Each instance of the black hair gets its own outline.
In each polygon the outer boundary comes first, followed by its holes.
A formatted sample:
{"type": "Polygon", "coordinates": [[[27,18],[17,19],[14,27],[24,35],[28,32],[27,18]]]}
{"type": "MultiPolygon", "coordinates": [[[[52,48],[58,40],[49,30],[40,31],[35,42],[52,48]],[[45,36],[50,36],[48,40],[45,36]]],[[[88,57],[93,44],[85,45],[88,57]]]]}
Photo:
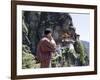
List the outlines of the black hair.
{"type": "Polygon", "coordinates": [[[47,28],[44,32],[45,35],[49,35],[47,34],[52,33],[52,30],[49,28],[47,28]]]}

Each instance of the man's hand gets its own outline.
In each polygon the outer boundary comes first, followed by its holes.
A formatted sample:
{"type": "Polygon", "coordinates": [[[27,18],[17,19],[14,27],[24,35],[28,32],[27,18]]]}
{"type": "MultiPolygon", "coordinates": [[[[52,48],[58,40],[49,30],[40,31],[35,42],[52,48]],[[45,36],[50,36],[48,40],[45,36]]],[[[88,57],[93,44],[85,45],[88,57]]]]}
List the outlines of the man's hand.
{"type": "Polygon", "coordinates": [[[56,49],[56,43],[54,39],[52,38],[51,42],[54,46],[56,49]]]}

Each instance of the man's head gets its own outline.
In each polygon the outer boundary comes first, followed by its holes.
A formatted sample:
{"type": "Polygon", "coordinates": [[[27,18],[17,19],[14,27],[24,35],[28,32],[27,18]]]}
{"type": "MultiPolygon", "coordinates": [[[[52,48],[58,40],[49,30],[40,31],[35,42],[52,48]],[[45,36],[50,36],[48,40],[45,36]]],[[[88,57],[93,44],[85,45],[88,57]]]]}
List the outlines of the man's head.
{"type": "Polygon", "coordinates": [[[51,37],[52,33],[52,30],[49,28],[47,28],[44,33],[47,37],[51,37]]]}

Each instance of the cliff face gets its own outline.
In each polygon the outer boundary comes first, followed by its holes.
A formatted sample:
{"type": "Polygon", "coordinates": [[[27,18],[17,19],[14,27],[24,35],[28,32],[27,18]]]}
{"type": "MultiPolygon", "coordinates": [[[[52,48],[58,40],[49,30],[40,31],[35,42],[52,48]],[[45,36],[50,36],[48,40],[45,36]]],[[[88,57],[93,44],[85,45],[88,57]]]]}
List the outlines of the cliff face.
{"type": "MultiPolygon", "coordinates": [[[[57,44],[61,44],[61,45],[63,48],[66,44],[62,42],[63,38],[66,40],[67,33],[68,34],[70,34],[70,37],[72,41],[76,41],[76,34],[75,30],[76,30],[73,26],[73,24],[71,16],[67,13],[63,13],[47,12],[41,12],[27,11],[23,11],[22,14],[23,14],[22,17],[22,33],[23,37],[22,40],[23,38],[22,42],[25,47],[26,45],[28,49],[29,47],[31,52],[34,56],[36,53],[36,51],[37,45],[39,41],[42,37],[44,35],[44,31],[46,28],[50,28],[52,29],[52,33],[53,37],[55,40],[57,44]]],[[[73,53],[71,54],[65,55],[69,52],[65,52],[68,50],[65,50],[63,58],[64,60],[64,56],[66,56],[65,58],[64,65],[62,66],[67,66],[74,65],[72,66],[88,65],[88,63],[87,64],[83,63],[85,64],[81,63],[82,62],[87,62],[87,61],[84,61],[83,58],[84,56],[83,55],[87,53],[80,53],[82,54],[81,57],[83,61],[80,62],[80,59],[81,61],[80,56],[77,56],[77,52],[73,51],[73,50],[68,53],[73,53]],[[71,57],[66,57],[69,56],[71,57]],[[78,59],[75,58],[77,57],[78,59]],[[75,61],[77,62],[74,62],[75,61]]],[[[23,62],[26,62],[24,60],[23,58],[23,62]]],[[[24,56],[24,58],[26,54],[27,55],[26,53],[24,56]]],[[[54,63],[56,64],[59,62],[54,63]]],[[[54,62],[56,60],[55,58],[54,62]]],[[[26,65],[24,63],[22,64],[26,65]]],[[[29,61],[32,62],[34,61],[29,61]]],[[[24,50],[23,52],[25,52],[24,50]]],[[[88,56],[87,59],[88,60],[88,56]]],[[[25,59],[27,59],[26,57],[25,59]]],[[[35,61],[35,58],[34,59],[35,61]]],[[[25,69],[25,66],[24,67],[25,69]]]]}
{"type": "Polygon", "coordinates": [[[61,38],[64,32],[65,34],[69,29],[69,27],[73,26],[72,20],[71,16],[67,13],[61,13],[45,12],[37,12],[23,11],[23,27],[22,25],[23,29],[23,44],[25,44],[29,45],[32,49],[31,49],[33,54],[35,54],[36,50],[36,47],[38,42],[42,37],[45,29],[47,28],[51,28],[53,32],[53,36],[56,41],[60,41],[61,38]]]}

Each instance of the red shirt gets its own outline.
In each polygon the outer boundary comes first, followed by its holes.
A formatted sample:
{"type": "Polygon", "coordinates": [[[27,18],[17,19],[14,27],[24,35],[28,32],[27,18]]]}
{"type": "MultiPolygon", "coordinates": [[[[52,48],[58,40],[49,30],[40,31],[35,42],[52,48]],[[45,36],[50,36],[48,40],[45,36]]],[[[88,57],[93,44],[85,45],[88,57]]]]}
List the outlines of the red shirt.
{"type": "Polygon", "coordinates": [[[47,37],[43,37],[38,44],[37,49],[37,58],[40,60],[50,60],[51,58],[51,52],[54,52],[55,50],[55,46],[47,37]]]}

